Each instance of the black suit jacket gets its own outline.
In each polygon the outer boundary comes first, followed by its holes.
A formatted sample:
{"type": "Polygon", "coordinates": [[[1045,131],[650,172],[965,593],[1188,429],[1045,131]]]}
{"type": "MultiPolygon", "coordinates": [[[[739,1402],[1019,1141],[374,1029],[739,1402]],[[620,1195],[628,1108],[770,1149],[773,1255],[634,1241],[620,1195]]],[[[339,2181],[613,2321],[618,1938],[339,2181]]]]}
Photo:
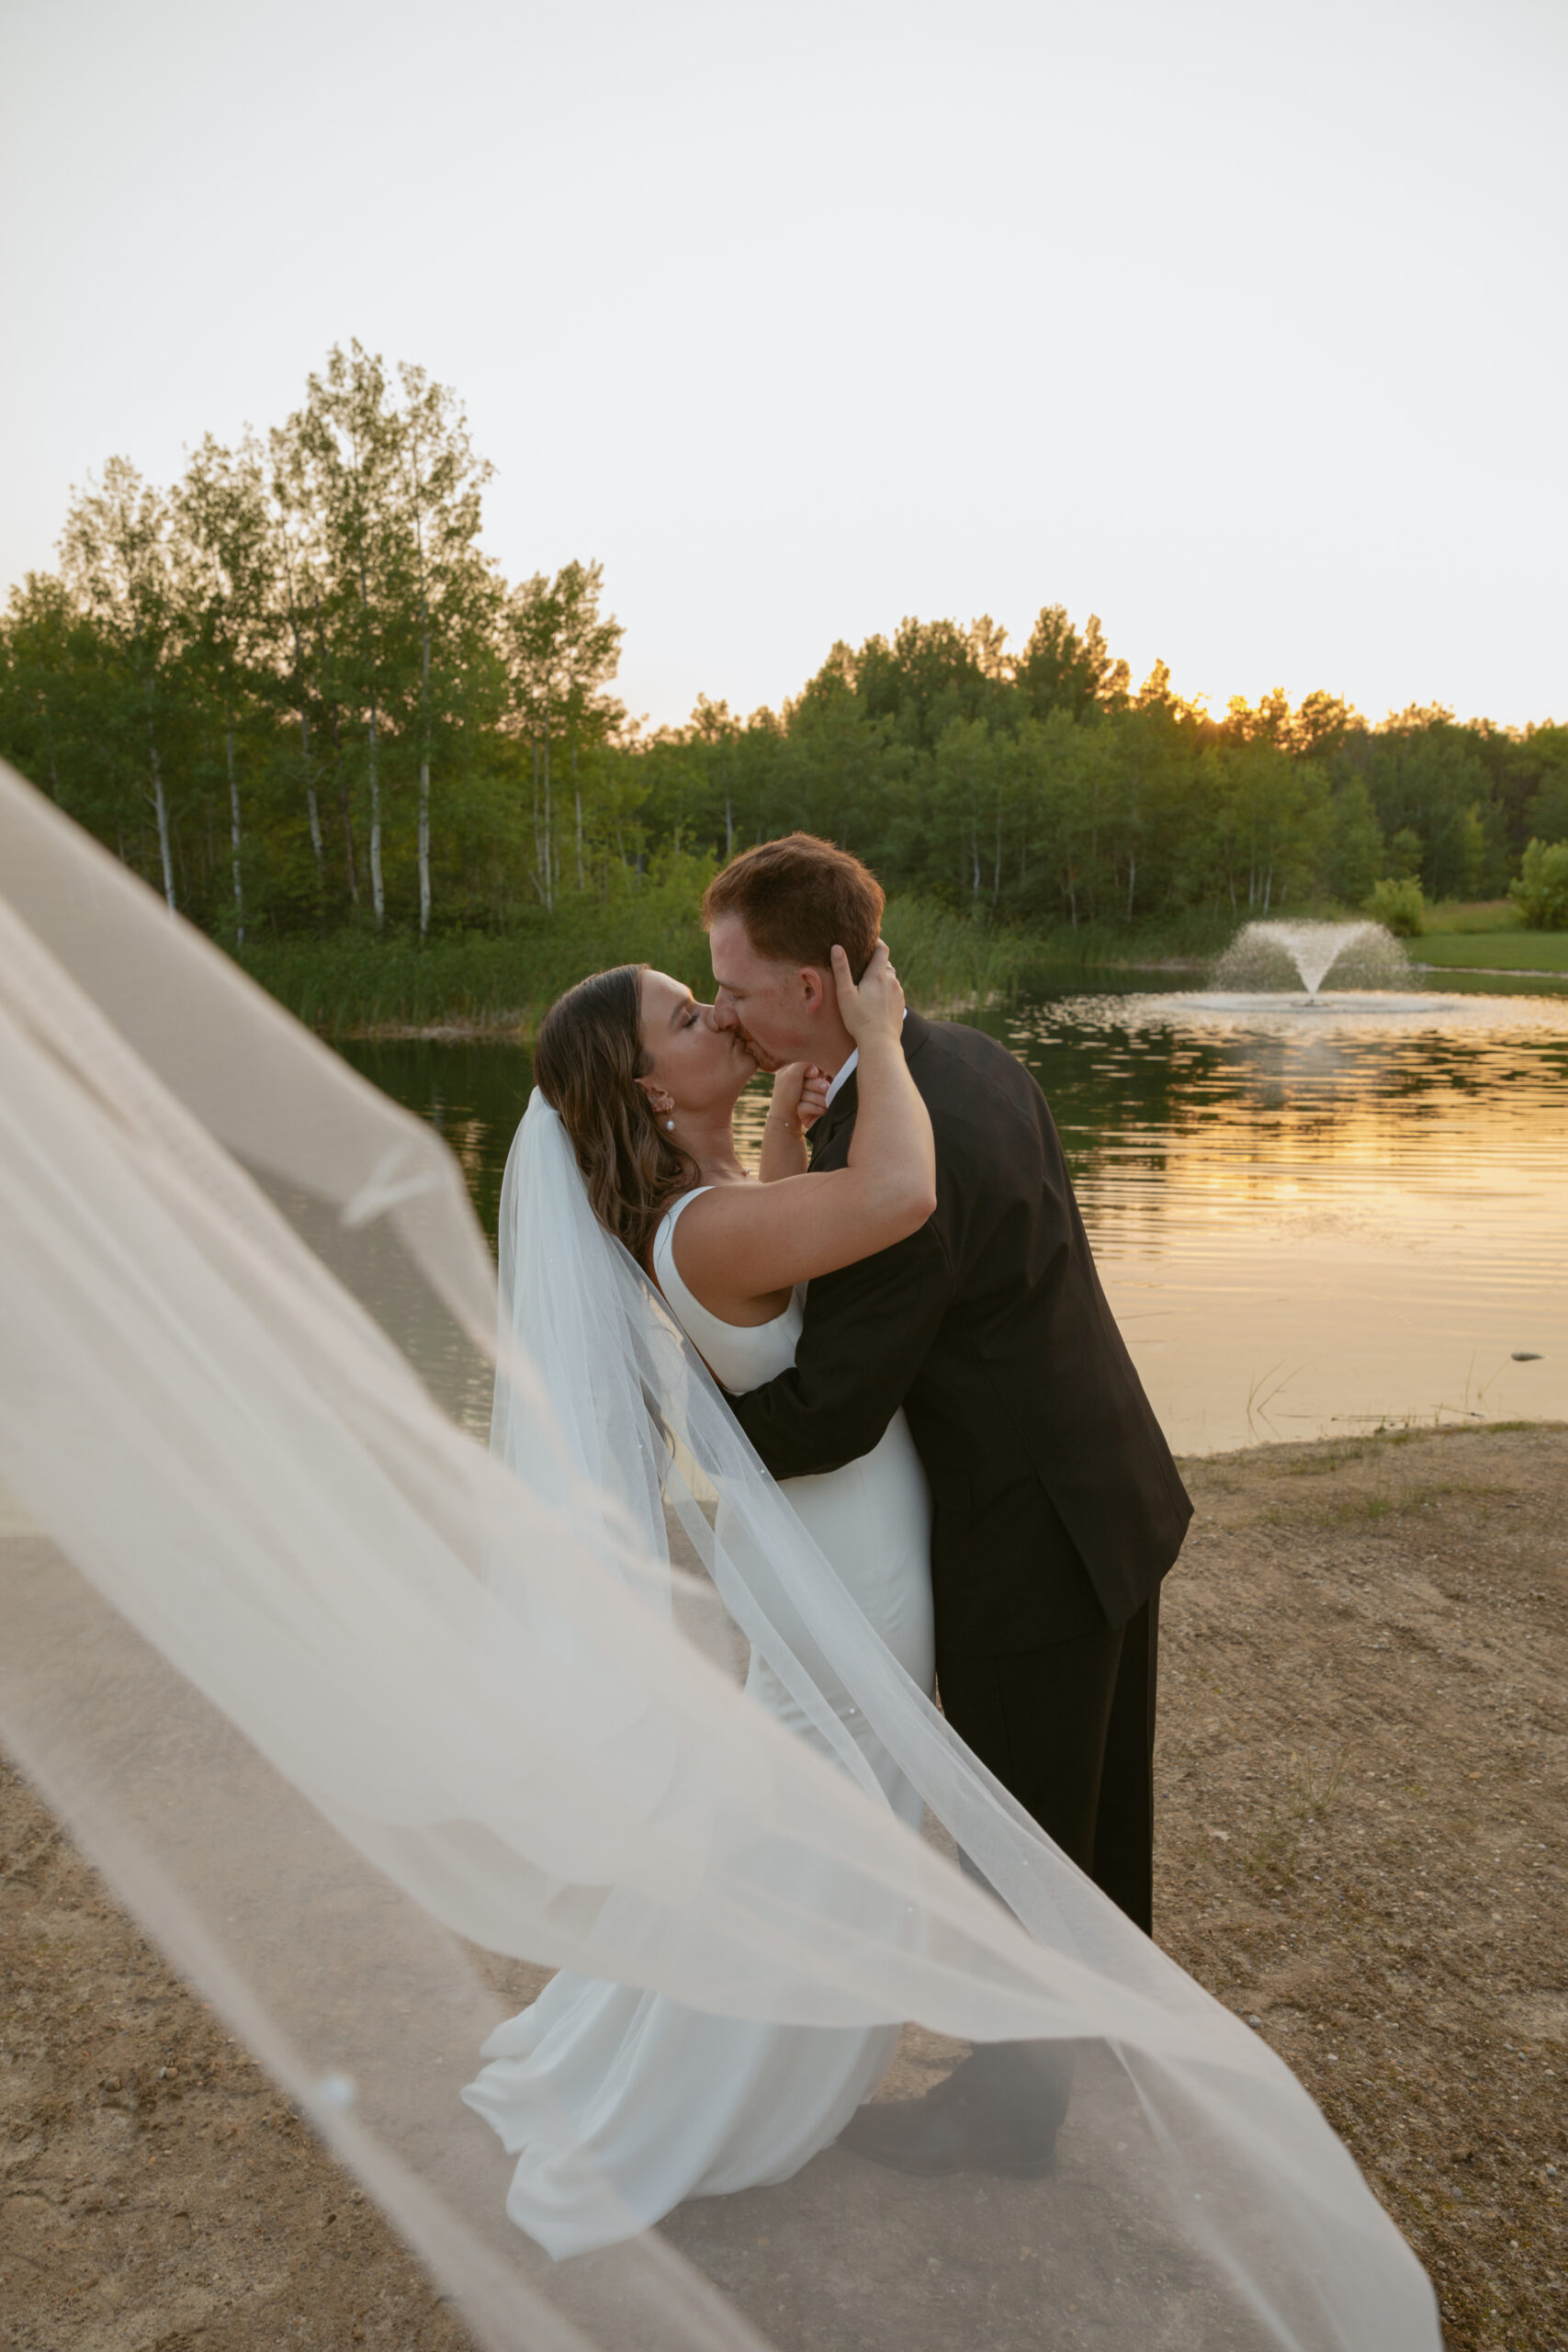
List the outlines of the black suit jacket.
{"type": "MultiPolygon", "coordinates": [[[[1010,1655],[1132,1617],[1179,1553],[1192,1507],[1103,1295],[1047,1102],[1033,1077],[998,1042],[971,1027],[908,1015],[904,1027],[905,1054],[935,1129],[938,1208],[926,1226],[897,1246],[810,1283],[795,1366],[732,1403],[741,1425],[769,1469],[780,1478],[829,1471],[872,1450],[902,1404],[931,1485],[938,1657],[1010,1655]]],[[[853,1128],[856,1088],[852,1075],[813,1135],[813,1168],[844,1166],[853,1128]]]]}

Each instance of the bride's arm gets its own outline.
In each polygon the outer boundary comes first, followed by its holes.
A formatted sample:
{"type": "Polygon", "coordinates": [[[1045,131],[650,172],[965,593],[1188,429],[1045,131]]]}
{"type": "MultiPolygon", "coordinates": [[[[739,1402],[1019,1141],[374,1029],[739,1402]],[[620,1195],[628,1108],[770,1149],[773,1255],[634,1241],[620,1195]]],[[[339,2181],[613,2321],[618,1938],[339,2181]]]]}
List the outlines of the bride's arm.
{"type": "Polygon", "coordinates": [[[795,1063],[783,1066],[775,1074],[769,1110],[764,1125],[759,1171],[761,1181],[767,1184],[805,1173],[807,1166],[807,1130],[826,1108],[827,1075],[810,1064],[795,1063]]]}
{"type": "Polygon", "coordinates": [[[921,1227],[935,1208],[935,1156],[930,1119],[906,1064],[901,1040],[904,1000],[885,945],[879,944],[859,986],[852,982],[842,949],[832,950],[841,1016],[858,1048],[856,1123],[846,1168],[827,1173],[793,1175],[759,1186],[721,1185],[695,1199],[681,1218],[673,1241],[677,1271],[700,1301],[720,1318],[886,1248],[921,1227]]]}

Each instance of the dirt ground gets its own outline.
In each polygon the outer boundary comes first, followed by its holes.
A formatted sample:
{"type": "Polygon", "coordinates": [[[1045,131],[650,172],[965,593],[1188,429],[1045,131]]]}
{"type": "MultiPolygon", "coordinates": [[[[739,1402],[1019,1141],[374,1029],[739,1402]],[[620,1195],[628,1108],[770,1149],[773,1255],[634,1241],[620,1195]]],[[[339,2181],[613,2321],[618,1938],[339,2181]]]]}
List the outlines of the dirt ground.
{"type": "MultiPolygon", "coordinates": [[[[1453,2351],[1568,2352],[1568,1856],[1562,1833],[1568,1779],[1568,1430],[1522,1426],[1266,1448],[1187,1465],[1200,1516],[1167,1598],[1161,1704],[1158,1933],[1171,1952],[1281,2051],[1324,2108],[1436,2280],[1453,2351]]],[[[281,2346],[457,2352],[469,2339],[369,2204],[216,2020],[144,1943],[21,1781],[0,1776],[0,2341],[23,2352],[265,2352],[281,2346]]],[[[740,2297],[752,2194],[683,2210],[671,2233],[740,2297]]],[[[819,2202],[848,2159],[831,2151],[801,2178],[819,2202]]],[[[916,2078],[935,2056],[911,2036],[900,2071],[916,2078]]]]}

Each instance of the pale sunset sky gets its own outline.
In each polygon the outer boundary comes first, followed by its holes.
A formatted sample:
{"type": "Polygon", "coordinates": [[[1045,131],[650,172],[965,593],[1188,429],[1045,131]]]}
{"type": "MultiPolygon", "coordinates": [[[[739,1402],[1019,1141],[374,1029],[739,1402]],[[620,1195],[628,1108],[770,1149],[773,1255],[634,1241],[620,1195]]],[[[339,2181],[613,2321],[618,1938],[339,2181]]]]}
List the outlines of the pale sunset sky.
{"type": "Polygon", "coordinates": [[[1162,655],[1183,693],[1338,690],[1373,717],[1416,700],[1516,724],[1568,713],[1567,0],[8,0],[0,27],[5,371],[0,379],[0,586],[50,563],[70,490],[116,451],[166,482],[199,436],[281,422],[335,340],[417,361],[464,397],[477,446],[494,462],[485,542],[510,578],[597,556],[627,639],[619,689],[653,723],[681,720],[702,691],[742,713],[795,692],[835,640],[892,631],[902,616],[998,618],[1021,643],[1042,603],[1096,612],[1138,678],[1162,655]]]}

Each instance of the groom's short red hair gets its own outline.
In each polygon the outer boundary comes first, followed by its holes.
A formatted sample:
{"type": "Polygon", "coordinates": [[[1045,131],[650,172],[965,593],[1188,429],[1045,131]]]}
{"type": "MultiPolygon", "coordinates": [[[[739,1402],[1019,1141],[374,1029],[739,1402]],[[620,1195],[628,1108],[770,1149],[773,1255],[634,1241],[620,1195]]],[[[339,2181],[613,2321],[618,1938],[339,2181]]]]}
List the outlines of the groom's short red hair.
{"type": "Polygon", "coordinates": [[[703,899],[702,920],[706,929],[722,916],[739,915],[753,949],[767,960],[830,968],[832,945],[844,946],[855,979],[863,974],[880,936],[886,894],[874,876],[860,860],[824,839],[798,831],[742,852],[710,882],[703,899]]]}

